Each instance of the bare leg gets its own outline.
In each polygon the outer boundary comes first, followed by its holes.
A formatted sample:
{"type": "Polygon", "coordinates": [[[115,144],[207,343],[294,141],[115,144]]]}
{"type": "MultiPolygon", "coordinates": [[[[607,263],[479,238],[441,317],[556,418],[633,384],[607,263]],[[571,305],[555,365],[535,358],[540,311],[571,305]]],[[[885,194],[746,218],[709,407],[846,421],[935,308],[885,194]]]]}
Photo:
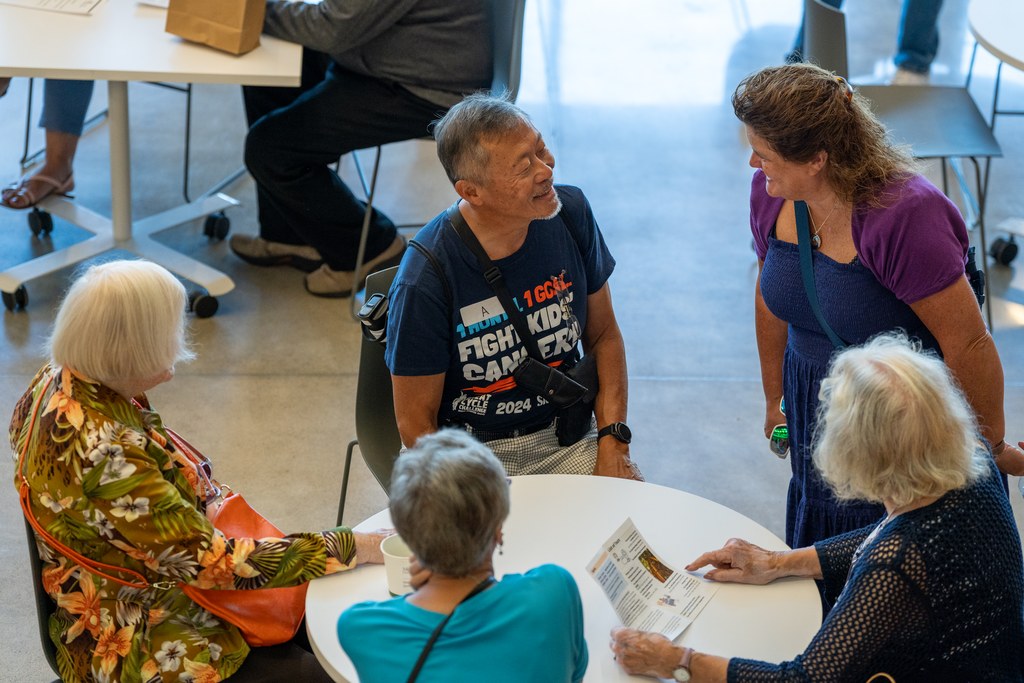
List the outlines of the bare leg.
{"type": "Polygon", "coordinates": [[[62,189],[66,192],[73,189],[73,183],[68,183],[73,173],[73,161],[79,139],[77,135],[47,130],[46,135],[46,153],[44,165],[33,177],[21,183],[18,187],[5,190],[3,194],[3,204],[18,209],[28,208],[31,204],[29,192],[37,201],[57,190],[52,184],[35,179],[35,176],[46,176],[65,185],[62,189]]]}

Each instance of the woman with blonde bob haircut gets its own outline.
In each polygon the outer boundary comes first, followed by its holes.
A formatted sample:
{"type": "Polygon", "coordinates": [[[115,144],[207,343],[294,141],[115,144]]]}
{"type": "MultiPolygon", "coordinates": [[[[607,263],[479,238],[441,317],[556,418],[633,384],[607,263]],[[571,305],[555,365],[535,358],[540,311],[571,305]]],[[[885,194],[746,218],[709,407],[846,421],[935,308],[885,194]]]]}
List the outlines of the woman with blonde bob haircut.
{"type": "Polygon", "coordinates": [[[50,357],[54,365],[71,367],[87,377],[105,383],[119,383],[131,378],[154,378],[172,369],[176,362],[186,362],[195,358],[188,344],[186,312],[187,296],[184,286],[166,270],[151,262],[138,260],[109,262],[88,268],[71,286],[58,312],[50,342],[50,357]]]}
{"type": "Polygon", "coordinates": [[[787,575],[822,580],[825,597],[835,603],[807,650],[792,661],[778,664],[708,655],[677,647],[662,636],[629,629],[612,629],[612,650],[627,673],[701,682],[864,682],[883,672],[899,683],[945,681],[1021,682],[1024,657],[1024,574],[1019,535],[989,448],[977,435],[975,418],[944,363],[900,334],[888,334],[840,353],[822,384],[818,433],[813,458],[826,482],[840,499],[864,499],[883,504],[888,515],[878,523],[795,550],[771,552],[737,539],[694,560],[687,572],[711,565],[706,579],[762,585],[787,575]]]}
{"type": "Polygon", "coordinates": [[[881,335],[862,347],[855,347],[837,357],[829,377],[822,382],[818,438],[812,456],[815,466],[840,500],[890,501],[897,506],[906,506],[919,499],[937,496],[973,483],[987,471],[989,458],[978,436],[975,417],[962,393],[956,387],[945,364],[934,354],[920,352],[920,344],[910,343],[904,335],[881,335]]]}
{"type": "Polygon", "coordinates": [[[177,584],[208,590],[244,590],[296,586],[322,575],[344,571],[362,562],[381,562],[380,544],[387,532],[359,533],[342,526],[325,531],[258,538],[230,537],[214,526],[223,499],[209,460],[189,458],[177,447],[144,393],[173,377],[175,363],[193,358],[188,346],[185,289],[166,269],[145,260],[109,262],[89,268],[72,284],[58,312],[50,344],[51,360],[42,368],[15,408],[10,431],[11,446],[23,466],[15,483],[27,482],[30,514],[52,538],[36,537],[44,588],[55,603],[49,627],[63,679],[85,682],[120,681],[163,683],[230,680],[239,683],[303,682],[332,683],[302,633],[281,644],[250,648],[237,626],[197,605],[177,584]],[[128,589],[111,580],[122,573],[107,568],[105,577],[63,554],[70,548],[95,562],[141,573],[149,587],[128,589]]]}

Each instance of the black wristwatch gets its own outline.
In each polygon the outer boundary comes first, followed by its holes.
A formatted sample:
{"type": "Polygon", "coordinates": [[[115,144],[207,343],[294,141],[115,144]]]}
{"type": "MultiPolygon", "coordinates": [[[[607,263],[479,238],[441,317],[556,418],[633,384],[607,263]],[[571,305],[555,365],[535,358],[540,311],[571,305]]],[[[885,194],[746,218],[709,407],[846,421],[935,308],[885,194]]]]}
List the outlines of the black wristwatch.
{"type": "Polygon", "coordinates": [[[599,430],[598,435],[599,440],[604,437],[610,435],[614,436],[620,443],[629,444],[631,441],[631,431],[625,423],[621,422],[615,422],[599,430]]]}

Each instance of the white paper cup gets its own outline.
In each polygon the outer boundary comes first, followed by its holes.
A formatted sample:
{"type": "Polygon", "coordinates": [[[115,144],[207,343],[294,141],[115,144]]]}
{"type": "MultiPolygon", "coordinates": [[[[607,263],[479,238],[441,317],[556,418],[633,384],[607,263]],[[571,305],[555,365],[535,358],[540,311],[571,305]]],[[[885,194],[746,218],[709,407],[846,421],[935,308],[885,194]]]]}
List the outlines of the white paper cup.
{"type": "Polygon", "coordinates": [[[404,595],[412,592],[410,580],[411,551],[404,541],[396,534],[388,537],[381,542],[381,549],[384,559],[388,590],[393,597],[404,595]]]}

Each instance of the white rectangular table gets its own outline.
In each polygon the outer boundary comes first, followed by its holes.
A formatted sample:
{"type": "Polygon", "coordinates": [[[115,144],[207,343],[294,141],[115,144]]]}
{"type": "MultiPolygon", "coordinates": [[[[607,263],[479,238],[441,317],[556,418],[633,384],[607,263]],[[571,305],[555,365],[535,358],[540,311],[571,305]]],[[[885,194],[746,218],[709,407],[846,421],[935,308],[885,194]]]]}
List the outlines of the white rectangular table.
{"type": "Polygon", "coordinates": [[[167,10],[136,4],[135,0],[110,0],[88,17],[0,5],[0,76],[46,77],[74,80],[107,80],[109,89],[109,118],[112,211],[109,219],[61,197],[50,197],[40,202],[39,207],[95,234],[90,239],[0,272],[0,290],[11,295],[25,282],[113,249],[123,249],[149,259],[206,289],[213,298],[231,291],[235,284],[224,274],[151,240],[151,234],[239,203],[228,196],[217,193],[140,220],[132,220],[129,147],[128,81],[158,81],[276,86],[300,85],[302,47],[262,35],[259,48],[240,57],[185,41],[164,31],[167,10]]]}

